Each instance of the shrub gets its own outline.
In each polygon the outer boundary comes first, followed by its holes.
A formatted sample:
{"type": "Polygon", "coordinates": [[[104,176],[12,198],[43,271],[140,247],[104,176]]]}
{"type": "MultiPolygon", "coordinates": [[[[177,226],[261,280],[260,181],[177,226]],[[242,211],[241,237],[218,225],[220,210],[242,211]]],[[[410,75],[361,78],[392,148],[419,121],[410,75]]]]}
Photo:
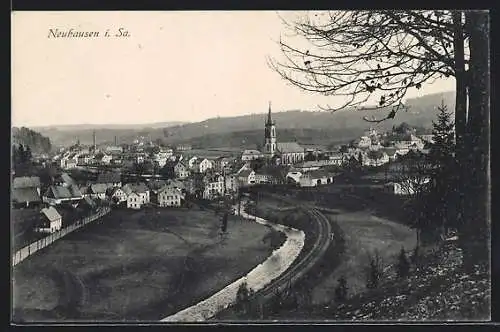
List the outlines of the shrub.
{"type": "Polygon", "coordinates": [[[345,301],[347,298],[348,289],[347,285],[347,281],[345,277],[341,276],[338,280],[338,283],[336,288],[335,289],[335,300],[337,303],[341,303],[345,301]]]}
{"type": "Polygon", "coordinates": [[[405,252],[404,248],[401,248],[401,250],[398,256],[397,266],[396,264],[398,278],[404,278],[408,276],[410,268],[410,262],[409,262],[405,252]]]}
{"type": "Polygon", "coordinates": [[[241,283],[237,291],[236,298],[236,304],[235,306],[238,312],[249,313],[251,307],[250,304],[250,299],[254,292],[250,287],[249,289],[247,282],[242,282],[244,283],[241,283]]]}

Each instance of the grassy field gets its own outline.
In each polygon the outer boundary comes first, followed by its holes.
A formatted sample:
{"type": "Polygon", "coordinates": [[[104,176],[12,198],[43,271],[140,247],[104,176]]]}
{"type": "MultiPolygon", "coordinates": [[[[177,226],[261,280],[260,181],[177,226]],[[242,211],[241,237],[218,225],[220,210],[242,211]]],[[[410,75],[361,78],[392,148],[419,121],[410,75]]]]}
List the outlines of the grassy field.
{"type": "Polygon", "coordinates": [[[142,211],[115,210],[100,223],[93,224],[64,238],[26,260],[14,269],[14,321],[63,320],[71,321],[86,320],[159,320],[210,295],[246,273],[266,258],[273,249],[270,243],[262,240],[270,231],[267,227],[231,216],[228,225],[228,235],[224,240],[219,236],[220,218],[213,211],[160,209],[140,210],[142,211]]]}
{"type": "MultiPolygon", "coordinates": [[[[320,200],[317,194],[324,190],[309,191],[317,195],[307,202],[314,203],[319,207],[325,206],[331,209],[329,213],[324,212],[342,231],[344,239],[344,253],[342,263],[318,282],[311,291],[313,304],[328,303],[333,297],[338,278],[343,275],[347,278],[351,294],[356,294],[365,290],[366,279],[364,270],[368,265],[368,255],[378,251],[384,264],[392,264],[395,260],[395,256],[403,246],[407,250],[413,249],[416,244],[416,235],[415,231],[402,224],[379,217],[374,211],[374,204],[366,209],[360,206],[350,206],[346,205],[345,199],[341,200],[342,192],[336,200],[327,195],[327,200],[320,200]]],[[[270,199],[259,201],[258,207],[262,215],[272,215],[273,211],[278,219],[283,218],[291,213],[289,204],[270,199]]]]}
{"type": "Polygon", "coordinates": [[[11,209],[10,219],[11,221],[11,239],[12,247],[14,251],[19,249],[43,236],[34,232],[34,228],[40,217],[40,208],[26,208],[24,209],[11,209]]]}
{"type": "Polygon", "coordinates": [[[349,286],[350,294],[357,294],[366,290],[366,279],[365,268],[369,265],[368,255],[378,251],[385,265],[393,264],[396,260],[395,256],[399,253],[399,250],[403,247],[407,250],[413,249],[416,244],[416,233],[412,230],[402,225],[379,218],[365,211],[353,212],[347,212],[339,210],[337,213],[331,213],[327,215],[341,228],[344,234],[345,247],[344,258],[341,264],[326,278],[312,290],[313,299],[313,303],[317,304],[330,302],[333,297],[338,278],[345,276],[349,286]]]}

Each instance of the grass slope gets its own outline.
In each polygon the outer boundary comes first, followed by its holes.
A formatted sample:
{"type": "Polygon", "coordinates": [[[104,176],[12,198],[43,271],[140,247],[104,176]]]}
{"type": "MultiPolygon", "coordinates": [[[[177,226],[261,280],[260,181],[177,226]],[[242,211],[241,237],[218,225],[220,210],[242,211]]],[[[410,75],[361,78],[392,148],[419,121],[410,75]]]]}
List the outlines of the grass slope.
{"type": "Polygon", "coordinates": [[[14,321],[65,320],[159,320],[210,295],[246,273],[259,263],[265,260],[272,250],[272,246],[262,239],[270,233],[267,227],[232,216],[229,222],[227,239],[223,240],[219,237],[220,217],[208,210],[184,210],[163,209],[159,210],[126,211],[115,210],[99,224],[91,224],[86,228],[71,234],[31,257],[14,269],[14,321]]]}

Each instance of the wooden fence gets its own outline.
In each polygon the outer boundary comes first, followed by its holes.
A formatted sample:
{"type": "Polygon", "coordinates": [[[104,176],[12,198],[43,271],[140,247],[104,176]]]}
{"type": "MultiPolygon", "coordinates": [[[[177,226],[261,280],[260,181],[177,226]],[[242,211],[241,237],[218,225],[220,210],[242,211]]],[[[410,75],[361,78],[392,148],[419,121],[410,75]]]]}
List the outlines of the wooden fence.
{"type": "Polygon", "coordinates": [[[104,207],[101,211],[91,216],[81,219],[70,225],[54,233],[52,233],[41,239],[30,244],[15,252],[12,257],[12,266],[16,266],[17,264],[21,262],[28,257],[51,244],[57,240],[78,229],[100,218],[109,213],[111,209],[108,207],[104,207]]]}

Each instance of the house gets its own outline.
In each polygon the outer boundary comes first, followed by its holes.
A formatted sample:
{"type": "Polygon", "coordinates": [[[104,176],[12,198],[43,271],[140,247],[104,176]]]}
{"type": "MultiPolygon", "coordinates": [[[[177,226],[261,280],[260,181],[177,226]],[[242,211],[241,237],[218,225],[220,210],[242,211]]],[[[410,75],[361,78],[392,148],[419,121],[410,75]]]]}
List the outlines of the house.
{"type": "Polygon", "coordinates": [[[58,211],[52,206],[47,208],[43,208],[41,211],[40,226],[36,228],[36,231],[44,233],[53,233],[60,230],[62,227],[62,218],[58,211]]]}
{"type": "Polygon", "coordinates": [[[198,173],[205,173],[207,170],[212,169],[213,166],[211,161],[206,158],[202,159],[196,159],[193,163],[192,167],[190,168],[194,169],[192,170],[198,173]]]}
{"type": "Polygon", "coordinates": [[[212,174],[204,177],[203,181],[204,183],[203,193],[202,195],[203,199],[211,200],[224,195],[225,193],[225,189],[224,176],[217,174],[212,174]]]}
{"type": "Polygon", "coordinates": [[[137,193],[133,192],[131,192],[127,197],[127,208],[135,209],[139,209],[142,207],[143,203],[142,199],[137,193]]]}
{"type": "Polygon", "coordinates": [[[315,187],[321,185],[329,184],[334,183],[334,180],[335,174],[331,173],[321,170],[316,170],[318,171],[313,171],[307,172],[302,174],[299,180],[299,183],[301,187],[315,187]]]}
{"type": "Polygon", "coordinates": [[[129,197],[132,193],[133,194],[137,195],[140,199],[140,201],[133,200],[134,204],[138,202],[141,204],[139,205],[150,203],[150,193],[149,189],[144,183],[140,183],[132,184],[129,183],[122,187],[123,192],[127,195],[127,206],[129,203],[129,197]]]}
{"type": "Polygon", "coordinates": [[[174,167],[174,173],[176,178],[183,179],[189,177],[190,172],[187,166],[182,162],[178,162],[174,167]]]}
{"type": "Polygon", "coordinates": [[[236,194],[238,191],[238,183],[237,176],[234,174],[229,174],[225,176],[225,193],[228,194],[236,194]]]}
{"type": "Polygon", "coordinates": [[[191,145],[185,144],[180,144],[182,145],[177,145],[176,147],[176,151],[188,151],[192,149],[191,145]]]}
{"type": "Polygon", "coordinates": [[[95,157],[95,161],[99,164],[104,165],[108,165],[110,164],[112,159],[113,159],[111,154],[107,154],[101,153],[95,157]]]}
{"type": "Polygon", "coordinates": [[[251,170],[243,170],[237,174],[238,183],[240,187],[244,187],[255,184],[256,182],[255,175],[255,171],[251,170]]]}
{"type": "Polygon", "coordinates": [[[55,177],[54,180],[54,184],[57,186],[69,187],[70,186],[77,186],[77,182],[66,173],[61,173],[61,174],[55,177]]]}
{"type": "Polygon", "coordinates": [[[79,156],[78,155],[77,165],[89,165],[91,162],[92,161],[92,157],[88,154],[83,154],[79,156]]]}
{"type": "Polygon", "coordinates": [[[65,169],[72,169],[77,167],[78,163],[78,157],[74,155],[72,156],[74,157],[68,158],[65,162],[65,169]]]}
{"type": "Polygon", "coordinates": [[[106,196],[110,198],[111,201],[116,203],[119,204],[123,202],[127,201],[127,196],[123,190],[121,188],[117,187],[111,187],[113,188],[108,188],[106,191],[106,196]]]}
{"type": "Polygon", "coordinates": [[[244,150],[241,157],[241,161],[249,161],[257,159],[264,158],[264,154],[261,152],[257,150],[244,150]]]}
{"type": "Polygon", "coordinates": [[[295,142],[285,142],[281,143],[277,143],[276,147],[277,155],[279,156],[281,163],[286,165],[298,163],[304,161],[305,155],[305,149],[295,142]]]}
{"type": "Polygon", "coordinates": [[[194,167],[194,165],[198,159],[198,157],[196,156],[190,156],[192,157],[184,158],[186,161],[186,165],[191,169],[195,168],[194,167]]]}
{"type": "Polygon", "coordinates": [[[383,151],[388,156],[389,160],[390,161],[394,161],[396,160],[398,155],[397,153],[397,149],[393,147],[386,147],[388,148],[384,148],[383,151]]]}
{"type": "Polygon", "coordinates": [[[117,154],[122,153],[123,151],[123,147],[119,146],[107,146],[105,149],[106,152],[110,154],[116,153],[117,154]]]}
{"type": "Polygon", "coordinates": [[[343,154],[335,153],[337,154],[332,154],[329,156],[329,160],[332,166],[333,165],[338,166],[342,166],[344,163],[346,158],[345,157],[343,154]]]}
{"type": "Polygon", "coordinates": [[[26,188],[35,188],[40,195],[41,182],[39,177],[15,177],[13,178],[12,187],[13,189],[26,188]]]}
{"type": "Polygon", "coordinates": [[[168,186],[164,187],[158,191],[158,205],[161,207],[180,207],[181,205],[182,200],[184,197],[182,193],[179,189],[168,186]]]}
{"type": "Polygon", "coordinates": [[[27,187],[13,187],[11,194],[12,200],[14,207],[31,207],[41,204],[40,191],[40,187],[29,186],[27,187]]]}
{"type": "Polygon", "coordinates": [[[372,140],[367,136],[361,136],[359,140],[360,141],[356,141],[357,144],[356,144],[358,148],[367,148],[371,146],[372,142],[372,140]]]}
{"type": "Polygon", "coordinates": [[[79,189],[75,185],[63,186],[51,185],[47,190],[42,196],[42,201],[50,205],[60,205],[66,203],[77,205],[83,198],[83,196],[79,189]]]}
{"type": "Polygon", "coordinates": [[[108,172],[104,173],[101,173],[98,175],[96,183],[100,184],[104,184],[108,187],[121,187],[122,183],[121,178],[121,174],[117,172],[108,172]]]}
{"type": "Polygon", "coordinates": [[[108,188],[108,186],[106,184],[102,183],[95,183],[90,186],[90,197],[94,199],[106,200],[106,191],[108,188]]]}
{"type": "Polygon", "coordinates": [[[280,180],[280,176],[276,170],[270,167],[263,167],[261,168],[255,172],[255,183],[260,184],[276,184],[281,182],[280,180]]]}
{"type": "Polygon", "coordinates": [[[15,207],[27,207],[39,204],[41,201],[40,195],[41,193],[41,183],[39,177],[14,177],[12,184],[12,191],[11,193],[13,202],[15,207]]]}
{"type": "Polygon", "coordinates": [[[214,169],[219,172],[226,168],[230,163],[230,158],[222,156],[217,158],[213,161],[214,165],[214,169]]]}
{"type": "Polygon", "coordinates": [[[157,194],[159,190],[166,186],[167,182],[163,180],[159,179],[153,179],[147,183],[147,187],[148,187],[151,193],[153,193],[157,194]]]}

